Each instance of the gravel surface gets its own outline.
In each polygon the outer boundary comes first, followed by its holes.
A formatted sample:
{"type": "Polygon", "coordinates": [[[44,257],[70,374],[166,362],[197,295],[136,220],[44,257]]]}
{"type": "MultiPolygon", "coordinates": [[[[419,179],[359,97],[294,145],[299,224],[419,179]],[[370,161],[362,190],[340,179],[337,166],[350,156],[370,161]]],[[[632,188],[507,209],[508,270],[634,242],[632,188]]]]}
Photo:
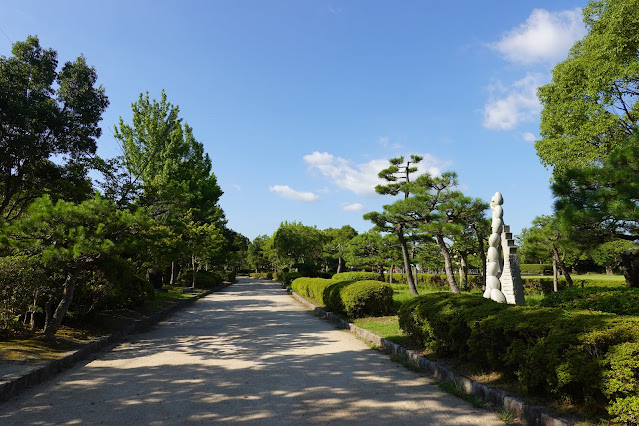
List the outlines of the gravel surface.
{"type": "Polygon", "coordinates": [[[386,425],[466,424],[477,425],[503,424],[494,413],[473,407],[464,401],[439,390],[432,380],[391,361],[386,355],[373,350],[350,334],[314,317],[311,312],[286,294],[276,282],[240,278],[237,284],[205,297],[147,332],[135,335],[108,352],[99,353],[95,360],[75,366],[56,377],[0,405],[0,425],[97,424],[149,424],[153,425],[220,422],[253,425],[345,424],[386,425]]]}

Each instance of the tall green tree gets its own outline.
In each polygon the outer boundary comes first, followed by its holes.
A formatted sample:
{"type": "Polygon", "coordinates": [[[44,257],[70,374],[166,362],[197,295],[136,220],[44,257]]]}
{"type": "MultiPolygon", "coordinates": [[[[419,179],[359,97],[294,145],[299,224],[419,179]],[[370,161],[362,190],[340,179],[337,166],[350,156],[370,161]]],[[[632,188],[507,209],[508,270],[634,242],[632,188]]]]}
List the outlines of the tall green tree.
{"type": "Polygon", "coordinates": [[[553,185],[553,191],[557,199],[555,207],[563,229],[575,243],[593,248],[609,241],[621,240],[635,243],[621,254],[621,267],[628,286],[639,287],[639,250],[636,245],[639,240],[639,183],[639,130],[626,138],[622,146],[614,150],[601,163],[579,168],[568,169],[565,174],[559,177],[553,185]]]}
{"type": "Polygon", "coordinates": [[[247,249],[247,261],[250,267],[256,271],[254,272],[259,272],[268,270],[271,264],[268,254],[266,245],[269,238],[269,235],[259,235],[251,241],[247,249]]]}
{"type": "Polygon", "coordinates": [[[285,259],[289,262],[289,266],[296,263],[315,263],[321,258],[322,248],[326,238],[316,227],[306,226],[299,222],[288,222],[286,221],[281,223],[273,237],[273,247],[276,251],[279,257],[285,259]]]}
{"type": "Polygon", "coordinates": [[[538,95],[543,107],[541,114],[541,139],[534,145],[543,164],[553,168],[556,175],[563,174],[567,169],[586,166],[606,158],[613,149],[621,146],[639,120],[639,48],[639,0],[590,0],[584,11],[584,21],[588,29],[587,35],[573,46],[567,59],[554,67],[552,82],[539,88],[538,95]]]}
{"type": "Polygon", "coordinates": [[[343,272],[344,266],[344,259],[343,255],[344,251],[344,246],[347,242],[358,234],[356,230],[351,225],[345,225],[340,228],[328,228],[322,231],[326,237],[326,242],[324,243],[323,250],[324,257],[327,261],[336,260],[337,262],[336,272],[338,273],[343,272]]]}
{"type": "Polygon", "coordinates": [[[92,190],[87,174],[97,148],[96,140],[102,134],[98,124],[109,103],[103,87],[97,84],[96,68],[89,66],[83,56],[68,62],[58,71],[57,51],[42,48],[37,37],[29,36],[26,41],[14,43],[11,57],[0,56],[0,217],[11,220],[19,216],[32,201],[46,193],[54,197],[80,201],[91,196],[92,190]]]}
{"type": "Polygon", "coordinates": [[[411,159],[404,164],[404,157],[390,158],[388,167],[379,172],[378,176],[386,181],[386,185],[377,185],[375,189],[378,194],[396,196],[400,194],[404,195],[404,204],[384,205],[384,212],[369,212],[364,215],[364,219],[369,220],[375,225],[377,231],[385,232],[394,234],[397,238],[401,249],[410,293],[414,295],[418,294],[412,272],[409,244],[406,237],[413,225],[411,218],[405,214],[406,208],[405,204],[410,203],[409,199],[412,187],[411,176],[419,170],[415,165],[422,161],[422,157],[415,155],[411,155],[411,159]]]}

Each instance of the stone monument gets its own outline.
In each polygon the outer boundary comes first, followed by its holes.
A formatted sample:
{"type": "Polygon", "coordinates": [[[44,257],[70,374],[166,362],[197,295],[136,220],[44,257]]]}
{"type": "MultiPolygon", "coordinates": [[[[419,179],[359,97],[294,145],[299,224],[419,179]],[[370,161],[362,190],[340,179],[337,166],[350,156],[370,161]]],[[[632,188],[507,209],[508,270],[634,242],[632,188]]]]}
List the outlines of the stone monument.
{"type": "Polygon", "coordinates": [[[499,191],[492,197],[490,205],[493,212],[491,227],[492,232],[489,238],[489,246],[487,254],[486,275],[486,289],[483,296],[498,302],[519,305],[525,305],[525,300],[516,246],[509,226],[503,224],[503,197],[499,191]]]}

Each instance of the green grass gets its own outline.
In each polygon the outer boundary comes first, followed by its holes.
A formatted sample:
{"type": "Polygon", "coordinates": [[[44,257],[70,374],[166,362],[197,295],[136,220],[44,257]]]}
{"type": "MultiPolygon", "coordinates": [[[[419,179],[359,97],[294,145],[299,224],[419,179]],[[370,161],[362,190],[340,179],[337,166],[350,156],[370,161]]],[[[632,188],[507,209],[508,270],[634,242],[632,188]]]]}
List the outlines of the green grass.
{"type": "Polygon", "coordinates": [[[407,338],[403,331],[399,328],[397,315],[393,316],[360,318],[354,321],[355,325],[370,331],[377,335],[399,344],[403,343],[407,338]]]}

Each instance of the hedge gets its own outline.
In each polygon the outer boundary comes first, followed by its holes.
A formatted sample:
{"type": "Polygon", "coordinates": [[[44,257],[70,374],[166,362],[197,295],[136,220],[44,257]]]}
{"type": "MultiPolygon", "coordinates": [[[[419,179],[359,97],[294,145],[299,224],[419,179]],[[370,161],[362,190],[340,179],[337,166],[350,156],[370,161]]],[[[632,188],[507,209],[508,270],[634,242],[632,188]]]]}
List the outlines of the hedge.
{"type": "Polygon", "coordinates": [[[501,304],[473,295],[457,295],[449,293],[434,293],[418,297],[402,305],[399,312],[400,327],[416,342],[442,355],[456,357],[479,371],[500,371],[505,376],[518,381],[523,391],[532,395],[541,395],[555,400],[560,398],[579,403],[594,404],[596,409],[606,407],[615,420],[626,423],[639,423],[639,317],[587,311],[568,311],[558,308],[518,307],[501,304]]]}
{"type": "Polygon", "coordinates": [[[292,290],[304,297],[310,299],[320,306],[325,306],[332,311],[344,314],[350,318],[356,318],[366,316],[377,316],[390,314],[393,306],[393,290],[390,285],[375,280],[353,281],[345,281],[329,279],[300,277],[292,281],[292,290]]]}
{"type": "Polygon", "coordinates": [[[541,306],[548,307],[555,307],[565,309],[585,309],[618,314],[623,315],[634,315],[639,316],[639,288],[613,287],[588,287],[582,288],[572,287],[546,296],[540,302],[541,306]]]}
{"type": "MultiPolygon", "coordinates": [[[[449,286],[446,274],[436,274],[418,273],[414,278],[416,281],[416,285],[422,285],[430,287],[437,287],[448,288],[449,286]]],[[[468,280],[466,288],[481,288],[483,285],[483,276],[479,275],[467,275],[468,280]]],[[[393,273],[393,284],[407,284],[406,274],[402,273],[393,273]]],[[[390,274],[386,274],[385,277],[386,282],[389,282],[390,278],[390,274]]],[[[455,278],[459,286],[459,275],[455,274],[455,278]]]]}
{"type": "Polygon", "coordinates": [[[348,281],[357,281],[366,280],[381,281],[381,275],[376,272],[354,271],[356,272],[346,272],[334,274],[332,277],[333,280],[348,281]]]}
{"type": "Polygon", "coordinates": [[[551,275],[553,272],[553,268],[552,264],[520,264],[520,269],[521,273],[529,274],[542,275],[551,275]]]}
{"type": "Polygon", "coordinates": [[[272,280],[273,278],[273,272],[265,272],[263,273],[250,273],[249,276],[253,278],[263,279],[267,279],[272,280]]]}

